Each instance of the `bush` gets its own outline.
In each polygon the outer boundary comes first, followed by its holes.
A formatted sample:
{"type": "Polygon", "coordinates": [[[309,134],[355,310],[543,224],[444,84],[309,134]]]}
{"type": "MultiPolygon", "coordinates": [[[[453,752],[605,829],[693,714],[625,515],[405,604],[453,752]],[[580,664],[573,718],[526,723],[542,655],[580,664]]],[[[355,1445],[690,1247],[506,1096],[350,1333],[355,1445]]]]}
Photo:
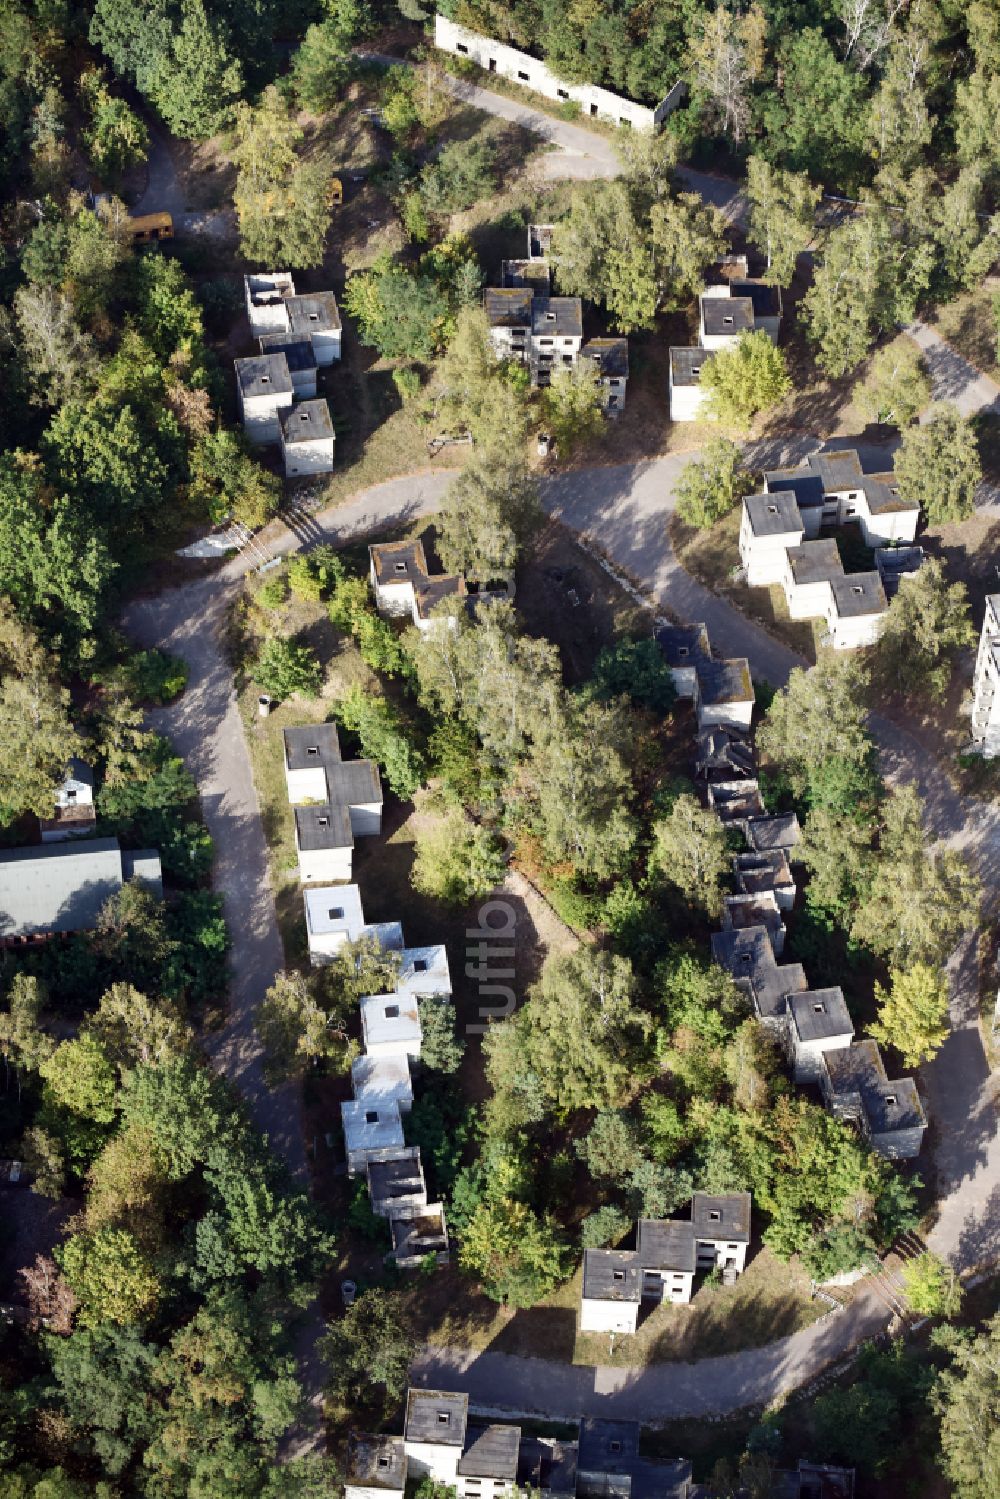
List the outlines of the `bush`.
{"type": "Polygon", "coordinates": [[[296,693],[308,698],[314,698],[318,695],[321,673],[320,663],[310,647],[279,637],[272,637],[265,641],[254,669],[254,678],[264,692],[279,700],[284,700],[296,693]]]}
{"type": "Polygon", "coordinates": [[[802,1255],[803,1265],[812,1279],[819,1283],[869,1264],[875,1256],[871,1241],[867,1235],[853,1225],[838,1225],[817,1237],[802,1255]]]}
{"type": "Polygon", "coordinates": [[[586,1217],[580,1225],[580,1241],[582,1249],[614,1247],[631,1227],[631,1220],[622,1209],[613,1205],[605,1205],[586,1217]]]}
{"type": "Polygon", "coordinates": [[[164,705],[171,703],[179,697],[186,687],[188,678],[188,666],[182,658],[157,649],[135,653],[128,665],[133,694],[140,703],[164,705]]]}
{"type": "Polygon", "coordinates": [[[422,383],[419,371],[411,367],[393,369],[392,378],[401,399],[405,404],[418,396],[420,392],[422,383]]]}
{"type": "Polygon", "coordinates": [[[281,608],[287,601],[289,596],[289,580],[285,572],[278,572],[261,586],[256,595],[256,601],[259,606],[271,613],[281,608]]]}
{"type": "Polygon", "coordinates": [[[602,904],[599,897],[585,892],[580,889],[574,876],[560,876],[547,887],[545,894],[556,913],[569,927],[579,931],[586,931],[596,925],[600,918],[602,904]]]}
{"type": "Polygon", "coordinates": [[[408,728],[392,705],[383,699],[366,695],[360,687],[352,687],[337,706],[337,716],[345,727],[357,736],[364,755],[378,762],[393,793],[402,799],[410,799],[425,781],[425,767],[423,757],[416,745],[408,728]]]}

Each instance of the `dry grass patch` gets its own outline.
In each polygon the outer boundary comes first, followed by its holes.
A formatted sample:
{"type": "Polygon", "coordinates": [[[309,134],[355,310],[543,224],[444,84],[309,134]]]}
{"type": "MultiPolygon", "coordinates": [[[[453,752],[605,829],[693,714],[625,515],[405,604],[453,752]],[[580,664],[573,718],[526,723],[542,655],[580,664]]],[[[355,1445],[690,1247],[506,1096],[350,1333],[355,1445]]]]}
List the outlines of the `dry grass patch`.
{"type": "Polygon", "coordinates": [[[1000,367],[997,356],[997,325],[993,310],[993,300],[1000,285],[1000,278],[991,277],[981,286],[935,309],[928,319],[944,339],[977,369],[1000,382],[1000,367]]]}

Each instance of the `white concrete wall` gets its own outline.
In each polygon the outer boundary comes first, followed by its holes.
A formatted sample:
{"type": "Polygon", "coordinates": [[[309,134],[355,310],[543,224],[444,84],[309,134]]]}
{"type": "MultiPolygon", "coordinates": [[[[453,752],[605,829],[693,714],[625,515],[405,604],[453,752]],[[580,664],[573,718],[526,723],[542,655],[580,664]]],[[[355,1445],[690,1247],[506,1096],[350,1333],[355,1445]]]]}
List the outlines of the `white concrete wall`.
{"type": "Polygon", "coordinates": [[[707,419],[702,409],[707,399],[707,392],[700,384],[675,386],[673,380],[671,371],[668,386],[669,415],[671,420],[675,422],[702,420],[707,419]]]}
{"type": "Polygon", "coordinates": [[[509,1482],[486,1477],[467,1478],[459,1475],[456,1480],[457,1493],[460,1499],[495,1499],[499,1496],[511,1492],[512,1486],[509,1482]]]}
{"type": "Polygon", "coordinates": [[[285,765],[285,776],[289,802],[294,805],[300,805],[312,802],[323,803],[327,800],[328,792],[326,774],[320,763],[301,769],[291,770],[285,765]]]}
{"type": "Polygon", "coordinates": [[[792,619],[803,619],[827,616],[832,605],[832,590],[828,580],[799,584],[794,581],[790,568],[786,567],[785,575],[782,580],[789,614],[792,619]]]}
{"type": "Polygon", "coordinates": [[[281,393],[247,399],[240,392],[240,403],[245,433],[250,442],[260,445],[280,442],[279,414],[291,409],[293,402],[292,393],[281,393]]]}
{"type": "Polygon", "coordinates": [[[659,1272],[643,1271],[643,1297],[679,1304],[685,1304],[691,1301],[693,1289],[694,1275],[686,1272],[659,1272]]]}
{"type": "Polygon", "coordinates": [[[290,325],[287,308],[283,299],[276,298],[272,303],[254,306],[251,293],[255,287],[263,290],[269,285],[281,286],[287,294],[294,294],[294,284],[288,272],[276,272],[271,274],[263,273],[244,277],[245,303],[252,336],[257,339],[271,333],[287,333],[290,325]]]}
{"type": "Polygon", "coordinates": [[[372,803],[370,804],[360,804],[349,807],[351,830],[355,837],[364,836],[380,836],[382,827],[382,803],[372,803]]]}
{"type": "Polygon", "coordinates": [[[744,1243],[736,1243],[722,1239],[699,1238],[697,1242],[696,1255],[698,1267],[703,1268],[717,1265],[721,1268],[725,1267],[728,1261],[732,1261],[737,1273],[741,1273],[745,1267],[748,1245],[744,1243]]]}
{"type": "Polygon", "coordinates": [[[448,1445],[406,1440],[405,1446],[408,1462],[408,1476],[425,1477],[430,1476],[440,1483],[454,1486],[457,1478],[457,1468],[461,1453],[461,1447],[454,1445],[448,1445]]]}
{"type": "Polygon", "coordinates": [[[699,730],[714,727],[734,727],[746,730],[750,729],[754,704],[753,700],[710,705],[698,702],[697,709],[699,730]]]}
{"type": "Polygon", "coordinates": [[[613,415],[619,414],[624,410],[626,395],[626,378],[619,376],[614,377],[600,377],[598,391],[601,405],[606,414],[613,415]]]}
{"type": "Polygon", "coordinates": [[[329,329],[310,333],[315,357],[318,367],[326,367],[341,359],[342,351],[342,329],[329,329]]]}
{"type": "Polygon", "coordinates": [[[832,602],[826,613],[827,624],[831,639],[831,644],[834,649],[843,650],[855,649],[874,644],[879,638],[883,629],[886,616],[885,612],[867,615],[842,617],[836,610],[836,606],[832,602]]]}
{"type": "Polygon", "coordinates": [[[304,884],[350,882],[352,875],[353,848],[340,849],[309,851],[298,851],[300,881],[304,884]]]}
{"type": "Polygon", "coordinates": [[[282,437],[281,441],[285,476],[290,477],[333,472],[335,440],[331,437],[313,439],[307,442],[297,442],[286,445],[282,437]]]}
{"type": "Polygon", "coordinates": [[[894,511],[871,514],[863,494],[857,506],[857,518],[861,524],[866,544],[875,547],[893,542],[912,543],[915,539],[919,517],[919,510],[907,511],[894,511]]]}
{"type": "Polygon", "coordinates": [[[414,591],[412,582],[408,580],[400,582],[377,582],[373,563],[371,571],[371,580],[377,609],[380,614],[395,617],[404,617],[412,614],[414,606],[414,591]]]}
{"type": "Polygon", "coordinates": [[[581,1298],[580,1313],[580,1331],[585,1332],[611,1332],[632,1334],[636,1331],[639,1308],[639,1304],[600,1300],[592,1298],[581,1298]]]}
{"type": "Polygon", "coordinates": [[[467,58],[486,71],[492,71],[557,102],[573,101],[580,104],[582,115],[602,118],[650,133],[680,102],[684,95],[683,86],[676,85],[655,109],[635,103],[595,85],[566,83],[558,78],[539,60],[513,47],[486,38],[437,13],[435,20],[435,45],[441,50],[467,58]]]}
{"type": "Polygon", "coordinates": [[[827,1049],[842,1049],[850,1045],[854,1037],[853,1030],[841,1036],[836,1036],[802,1044],[792,1033],[789,1043],[791,1054],[794,1081],[802,1083],[819,1081],[823,1071],[822,1056],[827,1049]]]}
{"type": "Polygon", "coordinates": [[[675,689],[679,697],[690,698],[695,698],[698,692],[696,669],[692,667],[671,667],[671,673],[675,689]]]}
{"type": "Polygon", "coordinates": [[[393,1495],[398,1499],[402,1499],[405,1491],[401,1489],[395,1490],[382,1487],[372,1487],[346,1484],[344,1491],[344,1499],[393,1499],[393,1495]]]}
{"type": "Polygon", "coordinates": [[[297,400],[317,398],[317,376],[315,367],[311,368],[290,370],[294,396],[297,400]]]}
{"type": "Polygon", "coordinates": [[[787,549],[800,545],[802,534],[796,531],[773,536],[757,537],[753,532],[746,506],[744,502],[739,542],[740,558],[747,572],[747,581],[750,586],[763,586],[783,582],[787,569],[787,549]]]}

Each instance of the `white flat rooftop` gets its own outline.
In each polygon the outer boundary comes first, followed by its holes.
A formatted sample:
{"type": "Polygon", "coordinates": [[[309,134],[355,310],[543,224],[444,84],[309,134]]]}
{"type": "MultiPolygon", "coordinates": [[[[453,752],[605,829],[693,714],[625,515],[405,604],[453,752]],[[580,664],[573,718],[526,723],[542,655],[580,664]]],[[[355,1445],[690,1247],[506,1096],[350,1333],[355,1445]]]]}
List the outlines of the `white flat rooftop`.
{"type": "Polygon", "coordinates": [[[401,1147],[404,1143],[404,1134],[398,1104],[394,1102],[378,1104],[355,1100],[341,1103],[342,1123],[346,1149],[349,1155],[357,1151],[380,1150],[401,1147]]]}
{"type": "Polygon", "coordinates": [[[397,993],[411,995],[433,995],[442,994],[451,995],[452,987],[446,947],[443,943],[429,946],[404,948],[397,986],[397,993]]]}
{"type": "Polygon", "coordinates": [[[307,925],[310,935],[328,937],[340,935],[344,941],[355,941],[361,934],[365,924],[359,887],[355,884],[320,886],[303,891],[307,925]]]}
{"type": "Polygon", "coordinates": [[[358,1057],[352,1064],[352,1082],[355,1101],[365,1103],[368,1107],[393,1103],[406,1108],[412,1103],[413,1093],[408,1057],[404,1054],[372,1057],[366,1056],[358,1057]]]}
{"type": "Polygon", "coordinates": [[[412,1046],[420,1047],[421,1029],[416,996],[397,993],[367,997],[361,1001],[361,1013],[364,1042],[366,1049],[376,1045],[394,1044],[405,1050],[412,1046]]]}

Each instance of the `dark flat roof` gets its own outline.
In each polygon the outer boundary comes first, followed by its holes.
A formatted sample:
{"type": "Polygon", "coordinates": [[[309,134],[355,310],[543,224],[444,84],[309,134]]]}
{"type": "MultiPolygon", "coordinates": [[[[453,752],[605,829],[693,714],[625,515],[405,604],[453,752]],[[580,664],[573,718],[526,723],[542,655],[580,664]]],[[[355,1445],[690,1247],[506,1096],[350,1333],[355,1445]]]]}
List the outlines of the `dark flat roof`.
{"type": "Polygon", "coordinates": [[[779,932],[783,927],[783,920],[772,890],[754,892],[744,892],[724,897],[724,903],[729,923],[733,929],[749,928],[762,925],[770,932],[779,932]]]}
{"type": "Polygon", "coordinates": [[[641,1259],[637,1251],[624,1251],[608,1249],[586,1249],[583,1258],[583,1298],[619,1302],[639,1303],[641,1299],[641,1259]]]}
{"type": "Polygon", "coordinates": [[[124,875],[122,853],[116,838],[77,839],[0,851],[0,935],[7,937],[93,929],[105,901],[122,887],[124,875]]]}
{"type": "Polygon", "coordinates": [[[341,803],[328,804],[297,806],[293,808],[297,847],[303,852],[316,852],[354,847],[348,808],[341,803]]]}
{"type": "Polygon", "coordinates": [[[789,491],[777,491],[745,497],[744,505],[754,536],[767,537],[792,533],[804,534],[804,526],[796,497],[789,491]]]}
{"type": "Polygon", "coordinates": [[[795,583],[801,585],[813,584],[830,580],[843,575],[843,567],[836,541],[831,538],[801,542],[798,546],[789,549],[787,554],[790,572],[795,583]]]}
{"type": "Polygon", "coordinates": [[[405,1488],[407,1472],[407,1462],[403,1438],[394,1436],[353,1435],[349,1441],[346,1481],[349,1485],[399,1491],[405,1488]]]}
{"type": "Polygon", "coordinates": [[[419,582],[415,587],[415,591],[418,615],[425,618],[441,600],[452,596],[465,597],[467,590],[465,579],[459,575],[436,575],[419,582]]]}
{"type": "Polygon", "coordinates": [[[888,606],[879,571],[846,574],[844,577],[831,579],[833,597],[837,612],[841,617],[855,617],[884,612],[888,606]]]}
{"type": "Polygon", "coordinates": [[[819,477],[808,469],[783,468],[765,472],[764,477],[767,492],[783,491],[792,492],[801,510],[822,506],[824,499],[823,485],[819,477]]]}
{"type": "Polygon", "coordinates": [[[578,1473],[618,1473],[626,1470],[638,1457],[640,1429],[638,1423],[585,1417],[580,1424],[578,1451],[578,1473]]]}
{"type": "Polygon", "coordinates": [[[464,1450],[458,1465],[458,1473],[465,1477],[485,1477],[513,1482],[516,1478],[521,1433],[519,1426],[502,1424],[469,1427],[464,1450]]]}
{"type": "Polygon", "coordinates": [[[286,445],[320,439],[328,439],[334,436],[334,430],[328,404],[325,399],[319,398],[300,402],[281,416],[281,425],[286,445]]]}
{"type": "Polygon", "coordinates": [[[377,764],[370,760],[328,763],[326,767],[328,792],[331,801],[347,807],[382,803],[383,797],[377,764]]]}
{"type": "Polygon", "coordinates": [[[926,1121],[913,1079],[888,1080],[879,1048],[873,1040],[862,1040],[849,1046],[823,1052],[827,1073],[836,1094],[858,1092],[872,1132],[878,1134],[925,1125],[926,1121]]]}
{"type": "Polygon", "coordinates": [[[780,316],[782,309],[780,289],[761,280],[749,278],[731,278],[729,283],[732,298],[750,298],[756,318],[780,316]]]}
{"type": "Polygon", "coordinates": [[[862,484],[870,512],[874,514],[917,511],[919,507],[916,502],[906,500],[901,496],[895,475],[891,472],[886,474],[864,476],[862,484]]]}
{"type": "Polygon", "coordinates": [[[788,1010],[795,1033],[802,1042],[807,1043],[841,1035],[853,1035],[853,1023],[840,987],[831,987],[803,991],[789,997],[788,1010]]]}
{"type": "Polygon", "coordinates": [[[792,876],[786,853],[783,849],[774,849],[760,853],[753,851],[737,854],[734,859],[734,869],[738,884],[749,893],[759,890],[794,887],[795,882],[792,876]]]}
{"type": "Polygon", "coordinates": [[[266,395],[281,394],[291,395],[293,389],[288,363],[283,353],[276,353],[238,359],[234,362],[238,385],[244,399],[252,399],[266,395]]]}
{"type": "Polygon", "coordinates": [[[341,320],[335,296],[331,291],[291,295],[285,299],[292,332],[308,334],[315,332],[332,331],[341,329],[341,320]]]}
{"type": "Polygon", "coordinates": [[[699,660],[696,667],[701,699],[705,705],[719,705],[731,702],[753,702],[754,694],[748,661],[743,657],[725,661],[699,660]]]}
{"type": "Polygon", "coordinates": [[[801,830],[796,814],[791,812],[753,820],[748,825],[747,834],[749,843],[754,850],[759,852],[778,848],[788,850],[796,846],[801,840],[801,830]]]}
{"type": "Polygon", "coordinates": [[[670,347],[669,354],[672,383],[676,386],[695,386],[699,384],[702,373],[707,363],[714,359],[716,351],[704,349],[700,347],[670,347]]]}
{"type": "Polygon", "coordinates": [[[531,325],[533,336],[582,337],[582,300],[578,297],[552,297],[535,295],[531,309],[531,325]]]}
{"type": "Polygon", "coordinates": [[[731,335],[736,336],[754,329],[754,305],[749,297],[701,297],[701,306],[705,336],[731,335]]]}
{"type": "Polygon", "coordinates": [[[697,1236],[741,1242],[749,1242],[751,1234],[751,1209],[752,1201],[750,1192],[738,1192],[718,1195],[695,1193],[692,1198],[692,1223],[697,1236]]]}
{"type": "Polygon", "coordinates": [[[260,341],[262,354],[271,355],[284,354],[290,372],[315,371],[317,366],[312,343],[308,335],[279,332],[261,336],[260,341]]]}
{"type": "Polygon", "coordinates": [[[517,1478],[518,1487],[544,1490],[555,1495],[574,1495],[576,1488],[577,1444],[572,1441],[565,1442],[552,1438],[524,1436],[521,1440],[517,1478]]]}
{"type": "Polygon", "coordinates": [[[643,1269],[684,1273],[693,1273],[696,1267],[696,1249],[693,1224],[680,1220],[643,1220],[638,1223],[638,1251],[643,1269]]]}
{"type": "Polygon", "coordinates": [[[463,1393],[416,1389],[411,1387],[408,1391],[404,1427],[404,1437],[406,1441],[433,1443],[452,1446],[464,1446],[468,1417],[468,1395],[463,1393]]]}
{"type": "Polygon", "coordinates": [[[801,964],[777,964],[769,935],[764,925],[714,933],[711,940],[713,961],[728,971],[736,982],[748,988],[758,1017],[764,1020],[777,1019],[784,1015],[788,995],[806,990],[809,984],[801,964]]]}
{"type": "Polygon", "coordinates": [[[597,366],[600,374],[611,377],[627,377],[629,370],[628,340],[623,337],[604,337],[591,339],[582,346],[581,353],[582,357],[593,360],[597,366]]]}
{"type": "Polygon", "coordinates": [[[694,666],[696,659],[710,659],[710,644],[707,629],[703,622],[685,626],[669,625],[659,627],[656,631],[654,637],[670,667],[694,666]]]}
{"type": "Polygon", "coordinates": [[[861,462],[855,449],[845,449],[824,453],[813,453],[807,461],[808,466],[819,475],[827,494],[859,489],[862,485],[863,473],[861,462]]]}
{"type": "Polygon", "coordinates": [[[484,307],[489,323],[494,326],[519,327],[530,328],[532,321],[533,291],[529,288],[487,288],[484,293],[484,307]]]}
{"type": "Polygon", "coordinates": [[[318,765],[341,761],[337,725],[331,722],[311,725],[292,726],[283,730],[285,762],[288,769],[293,770],[313,768],[318,765]]]}
{"type": "Polygon", "coordinates": [[[383,583],[412,581],[427,578],[427,564],[422,542],[418,539],[404,542],[375,544],[368,547],[377,580],[383,583]]]}

